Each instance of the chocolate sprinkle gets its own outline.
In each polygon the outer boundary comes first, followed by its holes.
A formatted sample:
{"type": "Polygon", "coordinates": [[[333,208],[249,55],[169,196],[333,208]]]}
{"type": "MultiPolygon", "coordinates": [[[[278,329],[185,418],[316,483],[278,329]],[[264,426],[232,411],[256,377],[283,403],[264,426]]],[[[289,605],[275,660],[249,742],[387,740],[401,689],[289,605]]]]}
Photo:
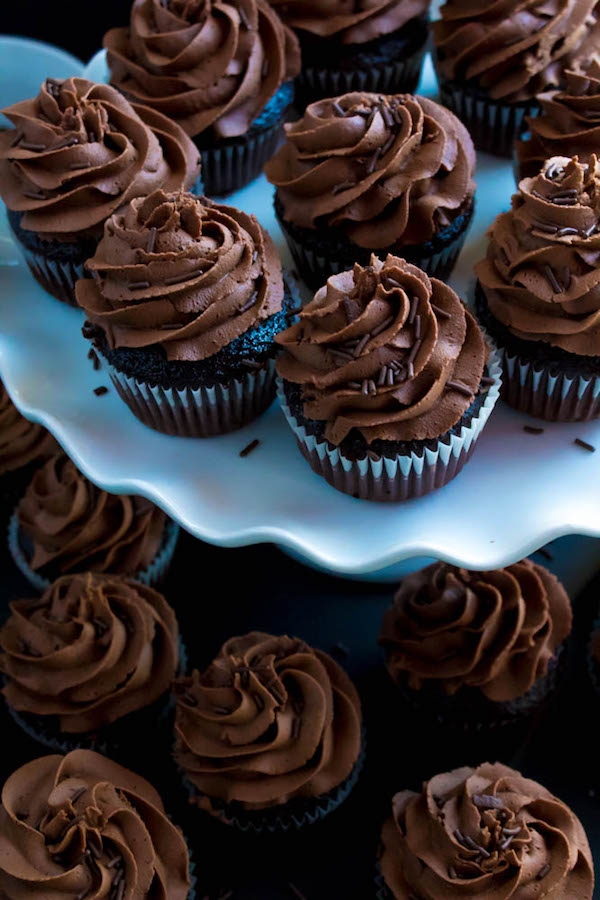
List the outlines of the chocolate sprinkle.
{"type": "Polygon", "coordinates": [[[533,426],[527,425],[523,425],[523,431],[527,433],[532,434],[538,435],[544,433],[544,428],[542,427],[533,426]]]}
{"type": "Polygon", "coordinates": [[[141,280],[136,282],[132,282],[127,285],[128,289],[132,291],[140,290],[144,290],[150,287],[150,282],[146,280],[141,280]]]}
{"type": "Polygon", "coordinates": [[[149,234],[146,250],[149,253],[153,253],[155,248],[157,233],[157,227],[152,227],[149,234]]]}
{"type": "Polygon", "coordinates": [[[23,196],[24,196],[30,199],[41,200],[47,199],[45,191],[41,190],[36,191],[34,190],[22,190],[23,196]]]}
{"type": "Polygon", "coordinates": [[[446,389],[453,390],[458,392],[467,397],[473,397],[473,391],[465,385],[457,381],[450,380],[446,382],[446,389]]]}
{"type": "Polygon", "coordinates": [[[89,167],[88,163],[84,162],[80,162],[78,163],[74,163],[70,165],[69,169],[72,171],[78,171],[88,169],[89,167]]]}
{"type": "Polygon", "coordinates": [[[546,863],[539,871],[536,877],[538,880],[542,880],[550,873],[551,867],[549,863],[546,863]]]}
{"type": "Polygon", "coordinates": [[[341,183],[333,187],[331,191],[332,195],[336,195],[348,189],[356,186],[356,182],[351,181],[347,180],[347,181],[341,183]]]}
{"type": "Polygon", "coordinates": [[[432,303],[431,302],[431,307],[437,317],[443,319],[447,320],[447,319],[451,318],[451,314],[439,307],[432,303]]]}
{"type": "Polygon", "coordinates": [[[20,148],[26,150],[33,152],[41,152],[47,150],[47,145],[40,143],[21,141],[20,148]]]}
{"type": "Polygon", "coordinates": [[[472,799],[475,806],[482,809],[500,809],[504,808],[504,804],[501,798],[492,795],[484,794],[475,794],[472,799]]]}
{"type": "Polygon", "coordinates": [[[337,117],[345,118],[347,114],[346,112],[337,101],[333,100],[331,105],[337,117]]]}
{"type": "Polygon", "coordinates": [[[250,369],[258,370],[262,367],[262,363],[249,359],[242,359],[241,364],[250,369]]]}
{"type": "Polygon", "coordinates": [[[101,366],[100,361],[94,349],[90,348],[87,355],[87,358],[92,361],[93,367],[95,371],[99,370],[101,366]]]}
{"type": "MultiPolygon", "coordinates": [[[[179,284],[188,281],[192,280],[202,274],[203,274],[203,269],[197,269],[186,273],[182,275],[172,276],[164,280],[164,284],[167,286],[171,286],[179,284]]],[[[244,311],[240,310],[239,312],[244,311]]]]}
{"type": "Polygon", "coordinates": [[[592,453],[596,451],[595,446],[579,438],[575,438],[573,443],[592,453]]]}
{"type": "Polygon", "coordinates": [[[543,270],[552,288],[554,293],[563,293],[564,289],[562,285],[558,281],[554,272],[550,265],[546,264],[543,268],[543,270]]]}
{"type": "Polygon", "coordinates": [[[105,386],[99,386],[94,389],[93,393],[97,396],[102,396],[108,393],[108,388],[105,386]]]}
{"type": "Polygon", "coordinates": [[[239,455],[242,459],[246,457],[256,449],[259,445],[261,443],[259,439],[255,439],[249,443],[244,449],[240,451],[239,455]]]}
{"type": "Polygon", "coordinates": [[[552,553],[550,553],[547,549],[542,547],[543,548],[540,548],[536,551],[535,552],[544,558],[549,561],[553,561],[554,557],[552,553]]]}
{"type": "Polygon", "coordinates": [[[238,314],[242,314],[247,311],[253,306],[254,306],[259,296],[255,293],[245,305],[238,310],[238,314]]]}

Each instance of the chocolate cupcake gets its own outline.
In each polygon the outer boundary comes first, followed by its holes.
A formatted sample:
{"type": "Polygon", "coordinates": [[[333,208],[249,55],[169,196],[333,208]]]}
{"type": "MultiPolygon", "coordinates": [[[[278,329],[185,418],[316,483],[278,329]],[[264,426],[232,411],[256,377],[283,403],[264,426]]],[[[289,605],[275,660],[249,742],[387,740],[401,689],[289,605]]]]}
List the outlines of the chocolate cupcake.
{"type": "Polygon", "coordinates": [[[275,209],[300,274],[312,288],[319,288],[330,275],[352,268],[355,262],[368,265],[371,253],[399,255],[442,280],[450,274],[466,238],[474,207],[475,154],[469,133],[454,115],[426,97],[354,93],[310,105],[301,120],[286,126],[287,142],[265,169],[268,179],[276,186],[275,209]]]}
{"type": "Polygon", "coordinates": [[[198,151],[183,130],[165,116],[144,106],[132,105],[114,88],[77,77],[62,81],[47,79],[36,98],[23,101],[3,110],[16,129],[0,132],[0,195],[7,206],[9,223],[35,278],[52,296],[76,306],[74,291],[76,279],[83,276],[83,264],[94,252],[103,231],[104,222],[124,203],[160,188],[167,190],[196,189],[200,170],[198,151]]]}
{"type": "Polygon", "coordinates": [[[600,151],[600,61],[596,59],[579,71],[567,70],[564,74],[565,88],[540,94],[538,98],[541,108],[540,116],[527,121],[528,133],[516,146],[516,162],[517,180],[538,175],[546,160],[555,156],[572,157],[577,156],[581,163],[589,163],[591,155],[600,151]]]}
{"type": "Polygon", "coordinates": [[[446,0],[441,9],[441,19],[434,24],[435,59],[442,103],[457,114],[468,127],[477,149],[511,158],[515,141],[524,130],[526,117],[536,115],[539,109],[538,94],[564,85],[564,70],[584,64],[594,56],[600,37],[600,22],[596,12],[597,0],[566,0],[549,4],[541,0],[528,3],[526,10],[520,0],[505,0],[501,2],[465,3],[461,0],[446,0]]]}
{"type": "Polygon", "coordinates": [[[171,683],[179,668],[179,633],[175,614],[162,595],[141,583],[119,576],[88,573],[59,577],[40,598],[19,600],[11,603],[11,612],[0,633],[0,669],[4,682],[3,694],[9,711],[28,734],[50,748],[61,752],[83,746],[113,754],[131,752],[144,735],[156,742],[156,724],[168,707],[171,683]]]}
{"type": "Polygon", "coordinates": [[[300,314],[299,321],[276,338],[284,351],[276,363],[281,380],[280,400],[301,451],[314,470],[340,491],[366,500],[397,501],[420,496],[440,487],[456,476],[470,457],[478,437],[493,408],[499,393],[499,363],[490,351],[475,320],[451,288],[403,260],[389,255],[384,263],[372,256],[370,265],[331,277],[300,314]]]}
{"type": "Polygon", "coordinates": [[[384,615],[379,641],[385,652],[388,672],[407,703],[425,717],[454,728],[486,731],[533,714],[541,708],[556,686],[560,659],[572,627],[572,612],[569,598],[557,578],[545,568],[526,559],[504,569],[483,572],[467,571],[441,561],[404,578],[392,606],[384,615]]]}
{"type": "Polygon", "coordinates": [[[420,794],[405,789],[393,797],[391,816],[383,826],[379,861],[380,879],[379,899],[417,897],[421,900],[439,900],[443,898],[477,897],[483,900],[494,898],[546,897],[555,900],[593,900],[594,870],[589,843],[580,821],[568,806],[539,784],[501,764],[486,763],[475,768],[464,767],[432,778],[424,784],[420,794]]]}
{"type": "Polygon", "coordinates": [[[189,194],[166,194],[160,191],[143,200],[137,200],[110,219],[95,256],[85,264],[95,279],[79,280],[76,294],[89,319],[83,331],[103,360],[120,395],[138,418],[148,426],[169,434],[202,437],[233,431],[253,420],[271,404],[275,393],[274,373],[275,333],[285,326],[292,298],[285,296],[281,265],[273,242],[254,216],[189,194]]]}
{"type": "Polygon", "coordinates": [[[303,69],[295,82],[300,109],[316,100],[351,91],[376,91],[383,92],[414,91],[418,84],[427,43],[429,0],[379,0],[349,4],[343,0],[324,3],[320,0],[271,0],[271,4],[280,14],[284,22],[294,29],[300,41],[303,69]]]}
{"type": "Polygon", "coordinates": [[[42,425],[25,419],[12,402],[3,383],[0,379],[0,498],[2,523],[6,520],[39,465],[58,452],[60,448],[51,434],[42,425]]]}
{"type": "Polygon", "coordinates": [[[98,753],[79,749],[64,756],[56,755],[36,759],[15,771],[3,785],[0,818],[0,893],[8,900],[36,896],[64,900],[87,896],[120,898],[184,900],[195,897],[189,853],[183,835],[167,816],[160,796],[147,781],[98,753]]]}
{"type": "Polygon", "coordinates": [[[168,116],[179,124],[194,140],[202,155],[204,185],[208,194],[227,194],[242,187],[257,176],[277,146],[282,123],[294,100],[293,78],[301,70],[298,41],[266,0],[161,0],[133,0],[129,28],[116,28],[107,33],[104,40],[112,83],[128,97],[168,116]]]}
{"type": "Polygon", "coordinates": [[[573,159],[556,157],[546,162],[541,173],[520,183],[518,193],[513,196],[511,210],[498,216],[490,229],[487,257],[474,268],[478,278],[477,307],[481,322],[503,351],[503,396],[510,405],[531,415],[554,421],[585,421],[600,416],[600,282],[598,221],[600,216],[600,166],[593,155],[588,166],[573,159]]]}
{"type": "Polygon", "coordinates": [[[255,632],[227,641],[207,670],[176,681],[175,757],[189,790],[190,802],[229,825],[256,832],[292,829],[315,823],[339,806],[356,782],[362,763],[362,717],[359,696],[347,675],[333,659],[296,638],[255,632]]]}
{"type": "Polygon", "coordinates": [[[49,588],[51,582],[62,575],[92,571],[134,577],[145,584],[156,584],[165,576],[174,552],[179,528],[159,508],[143,497],[108,494],[85,478],[66,455],[60,454],[49,459],[35,474],[16,509],[9,528],[9,548],[14,561],[28,581],[40,592],[49,588]]]}

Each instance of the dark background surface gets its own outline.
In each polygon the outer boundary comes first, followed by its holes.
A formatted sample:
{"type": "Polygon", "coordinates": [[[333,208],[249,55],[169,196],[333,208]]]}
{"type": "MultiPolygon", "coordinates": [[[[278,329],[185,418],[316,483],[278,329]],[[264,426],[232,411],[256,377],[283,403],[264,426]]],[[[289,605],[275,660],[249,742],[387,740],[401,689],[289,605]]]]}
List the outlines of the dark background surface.
{"type": "MultiPolygon", "coordinates": [[[[172,767],[167,747],[161,749],[159,736],[140,735],[139,746],[131,746],[122,761],[150,779],[161,792],[172,815],[185,830],[194,853],[199,881],[198,900],[214,900],[233,890],[232,900],[324,900],[331,897],[364,900],[374,897],[373,869],[379,830],[393,792],[408,787],[418,790],[423,779],[454,766],[500,759],[541,782],[569,804],[584,822],[596,861],[600,863],[600,780],[598,764],[598,724],[600,700],[592,691],[586,671],[585,649],[593,615],[597,609],[599,580],[575,600],[576,628],[568,673],[554,701],[525,744],[513,753],[500,752],[494,736],[488,732],[479,743],[469,738],[453,743],[443,730],[424,729],[401,704],[387,677],[376,641],[382,614],[391,599],[392,587],[363,585],[319,575],[293,562],[269,545],[230,551],[209,547],[183,534],[164,593],[177,612],[191,664],[203,669],[227,637],[254,629],[295,634],[335,656],[350,672],[361,692],[367,725],[368,742],[367,765],[359,784],[348,800],[322,823],[289,835],[259,838],[240,834],[186,806],[185,796],[172,767]]],[[[47,753],[21,734],[4,709],[0,707],[0,724],[3,750],[0,756],[0,780],[30,759],[47,753]]],[[[32,593],[5,553],[2,564],[3,605],[12,597],[32,593]]]]}
{"type": "MultiPolygon", "coordinates": [[[[169,809],[185,830],[195,853],[199,900],[233,892],[231,900],[324,900],[331,897],[365,900],[374,896],[373,867],[379,829],[393,792],[407,787],[418,789],[422,780],[455,764],[482,763],[481,748],[467,739],[457,754],[443,733],[423,730],[400,704],[387,679],[375,641],[383,612],[391,600],[391,588],[360,585],[318,575],[291,561],[270,546],[220,551],[183,536],[164,592],[177,611],[191,663],[203,668],[226,638],[253,629],[293,633],[336,656],[352,675],[361,691],[368,728],[368,761],[364,774],[350,799],[322,824],[282,838],[256,838],[240,835],[186,808],[182,791],[156,738],[140,735],[139,746],[130,748],[137,769],[161,789],[169,809]]],[[[585,669],[585,646],[598,600],[599,581],[575,600],[576,626],[568,679],[528,741],[513,757],[497,753],[493,735],[487,734],[486,756],[492,761],[499,757],[540,781],[572,806],[587,830],[597,864],[600,860],[600,781],[598,755],[599,699],[592,693],[585,669]]],[[[129,0],[53,0],[0,0],[0,32],[22,34],[61,45],[85,61],[99,48],[105,29],[128,21],[129,0]]],[[[1,707],[0,781],[25,762],[46,752],[22,735],[1,707]]],[[[29,595],[30,591],[6,554],[1,559],[3,609],[12,597],[29,595]]]]}

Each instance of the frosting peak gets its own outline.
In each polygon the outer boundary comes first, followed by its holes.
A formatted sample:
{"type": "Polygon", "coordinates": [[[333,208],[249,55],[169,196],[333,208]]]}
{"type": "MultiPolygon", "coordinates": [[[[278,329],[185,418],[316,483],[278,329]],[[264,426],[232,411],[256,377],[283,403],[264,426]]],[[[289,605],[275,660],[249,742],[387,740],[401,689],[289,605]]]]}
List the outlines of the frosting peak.
{"type": "Polygon", "coordinates": [[[199,173],[199,157],[197,149],[181,128],[159,113],[144,107],[132,105],[114,88],[79,78],[70,78],[64,81],[47,79],[36,98],[18,103],[3,111],[17,129],[0,134],[0,192],[9,209],[24,213],[20,224],[24,228],[65,237],[98,228],[121,205],[161,187],[170,190],[193,187],[199,173]]]}
{"type": "Polygon", "coordinates": [[[529,139],[517,143],[518,164],[521,178],[538,174],[546,159],[559,155],[567,157],[578,156],[579,162],[588,163],[592,154],[598,151],[600,140],[600,60],[594,59],[590,64],[578,70],[567,70],[564,74],[565,84],[563,89],[540,94],[541,114],[528,122],[529,139]]]}
{"type": "Polygon", "coordinates": [[[212,128],[217,138],[235,137],[244,134],[282,84],[297,75],[300,69],[300,57],[297,39],[265,0],[134,0],[131,12],[130,27],[113,29],[107,33],[104,40],[113,84],[129,96],[171,117],[192,137],[212,128]]]}
{"type": "Polygon", "coordinates": [[[0,668],[5,678],[4,696],[10,708],[38,716],[55,716],[60,719],[60,732],[80,734],[93,731],[152,704],[168,691],[178,666],[178,626],[173,611],[159,593],[139,583],[116,576],[87,573],[59,578],[40,598],[15,601],[11,606],[11,615],[0,633],[0,668]]]}
{"type": "Polygon", "coordinates": [[[594,879],[591,851],[581,823],[567,806],[543,787],[504,765],[486,763],[475,769],[466,767],[433,778],[424,784],[421,792],[404,791],[393,797],[393,811],[382,831],[381,871],[393,897],[399,900],[414,896],[427,900],[446,898],[476,897],[480,900],[515,900],[527,897],[546,897],[555,900],[592,900],[594,879]]]}
{"type": "Polygon", "coordinates": [[[596,0],[487,0],[448,0],[441,8],[441,19],[433,24],[438,69],[445,78],[462,82],[474,82],[493,98],[513,102],[533,99],[541,92],[562,84],[564,70],[585,62],[595,55],[600,34],[600,6],[596,0]]]}
{"type": "Polygon", "coordinates": [[[183,836],[167,817],[160,797],[148,782],[112,761],[92,751],[78,750],[64,756],[56,755],[36,759],[14,772],[4,784],[0,814],[0,893],[8,900],[34,895],[69,900],[78,897],[122,897],[140,900],[186,900],[190,889],[189,856],[183,836]]]}
{"type": "Polygon", "coordinates": [[[373,255],[370,266],[332,276],[300,314],[299,321],[276,338],[285,351],[277,361],[277,370],[285,380],[301,385],[304,413],[307,418],[326,421],[326,438],[336,446],[356,427],[369,444],[375,440],[404,441],[436,438],[448,431],[471,405],[479,388],[488,351],[476,322],[451,288],[391,254],[384,263],[373,255]]]}
{"type": "Polygon", "coordinates": [[[95,256],[85,264],[95,278],[80,280],[77,285],[77,298],[90,321],[104,328],[110,347],[137,347],[160,346],[169,360],[197,361],[210,357],[245,332],[282,308],[284,291],[280,260],[272,240],[255,218],[234,208],[182,193],[169,195],[159,191],[146,198],[136,200],[109,220],[95,256]]]}
{"type": "Polygon", "coordinates": [[[309,106],[300,120],[285,126],[287,141],[265,168],[268,179],[277,187],[277,195],[284,208],[285,219],[306,228],[340,227],[355,244],[370,250],[392,248],[396,243],[417,244],[427,241],[469,207],[474,193],[475,152],[468,131],[453,114],[429,99],[405,94],[387,96],[370,93],[350,93],[334,99],[321,100],[309,106]]]}
{"type": "Polygon", "coordinates": [[[336,37],[344,44],[354,44],[365,43],[401,29],[408,21],[426,14],[429,6],[429,0],[360,0],[350,4],[344,0],[271,0],[271,4],[278,11],[285,22],[295,29],[320,37],[336,37]]]}
{"type": "Polygon", "coordinates": [[[108,494],[86,479],[65,454],[57,454],[37,471],[27,489],[17,511],[21,535],[33,546],[27,560],[33,570],[63,573],[91,571],[133,575],[144,571],[154,559],[162,542],[167,519],[164,512],[143,497],[108,494]]]}
{"type": "Polygon", "coordinates": [[[525,695],[537,681],[547,674],[549,662],[570,633],[572,618],[570,601],[559,581],[548,570],[527,560],[503,569],[484,572],[472,572],[439,562],[405,578],[396,594],[392,608],[385,613],[379,642],[385,648],[388,672],[395,681],[405,681],[411,689],[418,690],[425,685],[434,685],[449,696],[464,687],[478,688],[490,700],[500,702],[509,701],[525,695]]]}
{"type": "Polygon", "coordinates": [[[26,419],[13,404],[7,391],[2,381],[0,381],[0,476],[20,469],[35,461],[41,462],[57,452],[59,448],[52,435],[40,425],[26,419]]]}
{"type": "Polygon", "coordinates": [[[498,216],[490,229],[487,258],[476,266],[475,271],[484,290],[491,313],[520,339],[544,341],[563,350],[585,356],[600,356],[600,164],[593,154],[587,166],[576,158],[555,157],[545,162],[543,169],[536,177],[523,179],[513,197],[511,210],[498,216]]]}
{"type": "Polygon", "coordinates": [[[228,640],[207,670],[176,681],[176,760],[201,795],[197,802],[210,808],[210,800],[239,801],[247,808],[263,808],[284,803],[295,797],[312,797],[326,793],[341,784],[350,774],[358,759],[361,745],[361,709],[357,692],[345,672],[327,655],[311,648],[299,639],[253,632],[245,636],[228,640]]]}

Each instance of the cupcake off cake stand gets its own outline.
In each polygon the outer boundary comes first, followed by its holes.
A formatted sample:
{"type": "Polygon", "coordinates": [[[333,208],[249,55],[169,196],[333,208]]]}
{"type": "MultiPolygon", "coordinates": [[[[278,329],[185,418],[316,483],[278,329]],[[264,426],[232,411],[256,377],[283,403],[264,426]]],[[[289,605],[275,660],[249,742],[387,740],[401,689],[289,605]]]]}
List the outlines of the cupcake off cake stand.
{"type": "MultiPolygon", "coordinates": [[[[381,570],[394,565],[387,575],[397,576],[397,564],[431,556],[480,570],[509,564],[563,534],[600,535],[600,422],[557,424],[534,421],[498,402],[470,462],[454,481],[434,494],[403,504],[368,503],[340,494],[313,473],[296,448],[295,440],[276,402],[262,418],[236,433],[203,440],[168,437],[144,427],[119,398],[105,371],[95,371],[87,357],[89,346],[80,333],[84,315],[46,295],[21,262],[2,209],[0,216],[0,372],[14,401],[27,417],[46,424],[85,475],[108,491],[143,494],[163,508],[189,532],[210,543],[231,547],[270,541],[315,567],[343,575],[381,577],[381,570]],[[534,435],[522,430],[525,424],[543,426],[544,434],[534,435]],[[593,454],[574,443],[576,437],[599,449],[593,454]],[[256,439],[261,443],[243,458],[239,452],[256,439]],[[95,395],[95,388],[108,386],[108,394],[95,395]]],[[[485,232],[497,213],[507,207],[514,185],[511,164],[480,154],[477,175],[477,208],[471,231],[450,283],[463,298],[471,299],[474,281],[472,267],[485,253],[485,232]]],[[[255,214],[271,233],[287,266],[291,261],[272,208],[272,190],[264,176],[229,198],[232,204],[255,214]]],[[[97,54],[85,73],[96,80],[105,78],[104,54],[97,54]]],[[[431,61],[427,62],[421,92],[435,97],[436,90],[431,61]]],[[[54,72],[44,70],[39,80],[54,72]]]]}

